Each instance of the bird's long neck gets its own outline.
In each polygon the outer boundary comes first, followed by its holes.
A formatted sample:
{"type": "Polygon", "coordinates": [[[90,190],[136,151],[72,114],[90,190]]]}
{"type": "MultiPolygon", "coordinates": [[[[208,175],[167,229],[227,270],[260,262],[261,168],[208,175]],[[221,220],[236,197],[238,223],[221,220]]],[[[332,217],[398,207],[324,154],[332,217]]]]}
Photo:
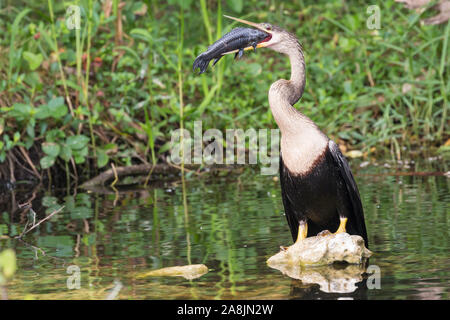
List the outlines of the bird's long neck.
{"type": "Polygon", "coordinates": [[[300,44],[296,45],[292,45],[286,54],[288,55],[291,65],[291,75],[290,80],[279,80],[273,83],[269,91],[269,102],[271,110],[281,132],[281,152],[284,165],[294,174],[305,174],[311,169],[315,161],[323,155],[328,143],[328,139],[313,122],[313,121],[292,106],[301,98],[305,85],[305,63],[300,44]]]}
{"type": "Polygon", "coordinates": [[[290,82],[294,90],[291,99],[293,99],[289,102],[293,105],[302,97],[305,86],[306,81],[305,66],[305,62],[303,53],[301,48],[298,43],[298,47],[294,48],[288,55],[290,60],[291,68],[291,73],[290,82]]]}
{"type": "Polygon", "coordinates": [[[291,75],[290,80],[279,80],[273,83],[269,91],[269,102],[272,113],[281,131],[286,133],[298,128],[298,121],[304,120],[308,122],[312,122],[309,119],[296,109],[293,106],[302,96],[305,86],[306,79],[305,70],[305,62],[303,53],[300,45],[297,41],[296,44],[292,46],[286,54],[289,57],[291,65],[291,75]]]}

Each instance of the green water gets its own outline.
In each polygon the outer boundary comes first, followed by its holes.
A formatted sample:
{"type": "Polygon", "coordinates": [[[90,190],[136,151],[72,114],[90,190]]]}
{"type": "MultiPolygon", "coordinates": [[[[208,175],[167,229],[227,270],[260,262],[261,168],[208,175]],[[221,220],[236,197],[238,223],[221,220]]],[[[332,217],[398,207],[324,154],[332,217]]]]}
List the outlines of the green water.
{"type": "Polygon", "coordinates": [[[33,190],[23,186],[10,193],[2,193],[0,231],[10,239],[0,239],[0,249],[13,248],[17,255],[18,271],[6,288],[9,299],[105,299],[119,280],[118,299],[334,299],[338,298],[373,299],[449,299],[450,283],[449,232],[448,209],[450,180],[444,176],[395,176],[379,175],[395,171],[391,168],[369,165],[363,168],[354,168],[364,206],[370,246],[374,254],[368,264],[380,267],[380,289],[368,289],[364,281],[359,283],[353,292],[339,293],[324,289],[317,284],[307,284],[291,278],[266,265],[267,258],[279,251],[279,245],[289,245],[291,241],[281,202],[279,183],[273,176],[261,176],[257,170],[248,170],[241,174],[197,178],[193,175],[187,179],[185,191],[187,206],[183,206],[183,191],[180,181],[167,182],[159,187],[116,192],[79,192],[66,196],[64,192],[41,188],[33,190]],[[180,277],[163,277],[141,278],[137,276],[154,269],[198,263],[208,265],[209,273],[191,281],[180,277]],[[33,196],[33,191],[35,196],[31,206],[37,214],[37,221],[61,205],[65,205],[65,209],[24,236],[22,241],[13,238],[21,233],[25,224],[33,216],[16,207],[33,196]],[[67,273],[70,266],[79,267],[79,289],[69,289],[67,281],[73,274],[67,273]]]}

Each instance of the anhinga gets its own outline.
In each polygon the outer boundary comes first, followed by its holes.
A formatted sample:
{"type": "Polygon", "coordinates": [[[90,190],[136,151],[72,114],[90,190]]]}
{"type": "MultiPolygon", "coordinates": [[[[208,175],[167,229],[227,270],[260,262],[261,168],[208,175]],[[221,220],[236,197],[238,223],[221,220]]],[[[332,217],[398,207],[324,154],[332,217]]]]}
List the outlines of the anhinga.
{"type": "Polygon", "coordinates": [[[205,71],[211,59],[215,58],[215,64],[224,54],[235,53],[237,57],[242,55],[243,50],[247,50],[265,47],[288,56],[291,64],[291,76],[289,80],[281,79],[271,85],[268,96],[272,114],[281,132],[280,178],[283,202],[285,213],[294,241],[300,241],[308,236],[313,236],[325,230],[337,230],[336,233],[345,232],[363,237],[367,248],[368,242],[362,205],[358,189],[347,161],[336,144],[323,133],[312,120],[292,106],[302,97],[305,86],[305,62],[302,48],[295,35],[280,28],[267,23],[258,24],[232,17],[227,17],[258,29],[237,28],[210,46],[206,52],[198,56],[194,64],[194,69],[199,67],[201,72],[205,71]]]}

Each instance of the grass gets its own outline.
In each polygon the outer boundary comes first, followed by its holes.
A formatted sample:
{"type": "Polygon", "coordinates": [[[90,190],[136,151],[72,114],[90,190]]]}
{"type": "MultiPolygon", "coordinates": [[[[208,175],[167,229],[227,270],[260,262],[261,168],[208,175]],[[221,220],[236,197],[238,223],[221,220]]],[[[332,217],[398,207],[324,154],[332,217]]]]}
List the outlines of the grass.
{"type": "Polygon", "coordinates": [[[77,0],[75,4],[81,6],[81,30],[69,30],[64,20],[68,4],[50,0],[46,4],[23,0],[16,4],[8,1],[0,9],[0,177],[9,177],[11,162],[17,171],[38,171],[40,175],[65,171],[68,180],[90,175],[105,167],[164,162],[167,156],[172,131],[181,127],[193,131],[194,121],[203,120],[203,131],[212,128],[276,128],[268,106],[267,94],[270,84],[280,78],[288,78],[288,60],[268,50],[245,54],[243,60],[235,62],[227,56],[200,77],[192,72],[192,63],[196,56],[222,35],[238,24],[223,18],[224,13],[256,21],[267,21],[296,33],[304,47],[307,66],[307,85],[303,98],[296,106],[314,120],[325,133],[348,149],[361,149],[366,157],[391,156],[398,159],[432,154],[448,140],[449,76],[449,51],[450,23],[434,26],[422,26],[419,21],[433,12],[418,13],[406,9],[393,1],[380,1],[381,30],[369,30],[366,26],[366,6],[356,1],[301,1],[297,3],[246,1],[143,1],[127,2],[123,7],[116,1],[77,0]]]}

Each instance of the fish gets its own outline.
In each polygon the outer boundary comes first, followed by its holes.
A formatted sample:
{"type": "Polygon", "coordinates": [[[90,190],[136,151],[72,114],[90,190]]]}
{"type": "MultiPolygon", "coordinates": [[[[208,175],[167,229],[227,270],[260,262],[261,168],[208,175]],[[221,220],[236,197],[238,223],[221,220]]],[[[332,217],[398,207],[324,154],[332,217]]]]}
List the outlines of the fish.
{"type": "Polygon", "coordinates": [[[241,58],[244,52],[244,48],[251,47],[256,51],[257,44],[267,39],[271,35],[261,30],[249,28],[238,27],[233,29],[207,48],[207,50],[199,55],[195,60],[193,64],[193,72],[198,68],[200,69],[199,75],[205,72],[211,60],[215,59],[212,66],[214,66],[225,54],[236,51],[235,59],[241,58]]]}

